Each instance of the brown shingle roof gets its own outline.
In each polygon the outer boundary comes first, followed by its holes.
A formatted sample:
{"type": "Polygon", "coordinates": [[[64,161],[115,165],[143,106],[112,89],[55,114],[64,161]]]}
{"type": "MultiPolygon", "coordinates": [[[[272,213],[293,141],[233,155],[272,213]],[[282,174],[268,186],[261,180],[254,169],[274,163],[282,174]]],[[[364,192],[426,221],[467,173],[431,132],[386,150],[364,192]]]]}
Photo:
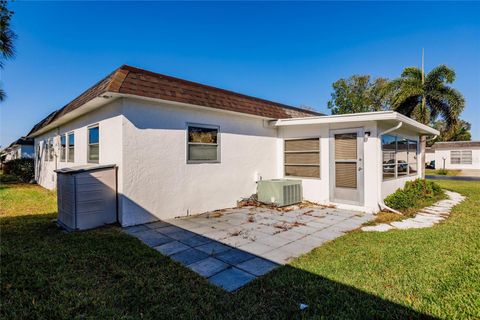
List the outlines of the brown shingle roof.
{"type": "Polygon", "coordinates": [[[276,119],[283,118],[303,117],[323,115],[317,112],[294,107],[257,98],[214,87],[176,78],[129,66],[124,65],[100,81],[62,108],[48,116],[34,127],[29,134],[34,132],[76,109],[94,98],[109,92],[119,93],[178,102],[243,113],[276,119]]]}
{"type": "Polygon", "coordinates": [[[436,142],[432,147],[433,149],[437,150],[444,149],[442,150],[449,149],[461,149],[476,148],[480,148],[480,141],[452,141],[448,142],[436,142]]]}

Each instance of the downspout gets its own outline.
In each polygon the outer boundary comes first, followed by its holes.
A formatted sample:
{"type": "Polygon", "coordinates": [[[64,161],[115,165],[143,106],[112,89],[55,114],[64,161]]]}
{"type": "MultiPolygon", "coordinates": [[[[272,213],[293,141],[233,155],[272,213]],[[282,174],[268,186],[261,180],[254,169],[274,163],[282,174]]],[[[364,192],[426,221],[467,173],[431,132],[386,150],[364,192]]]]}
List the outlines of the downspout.
{"type": "MultiPolygon", "coordinates": [[[[380,166],[378,182],[378,204],[381,210],[387,210],[398,214],[402,214],[402,213],[394,209],[387,206],[383,201],[381,193],[383,180],[383,160],[381,148],[380,144],[380,153],[379,160],[380,166]]],[[[404,122],[399,122],[396,126],[389,129],[379,134],[378,137],[381,143],[381,138],[382,136],[391,132],[397,130],[402,127],[403,123],[404,122]]]]}

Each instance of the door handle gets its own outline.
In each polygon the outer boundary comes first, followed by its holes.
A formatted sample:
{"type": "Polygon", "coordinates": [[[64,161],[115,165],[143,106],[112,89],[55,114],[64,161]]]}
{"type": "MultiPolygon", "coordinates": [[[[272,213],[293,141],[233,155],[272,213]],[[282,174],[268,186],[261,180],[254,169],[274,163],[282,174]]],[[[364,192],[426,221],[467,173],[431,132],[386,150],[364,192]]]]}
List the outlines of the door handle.
{"type": "Polygon", "coordinates": [[[359,166],[358,171],[361,171],[362,169],[362,167],[360,167],[359,166]]]}

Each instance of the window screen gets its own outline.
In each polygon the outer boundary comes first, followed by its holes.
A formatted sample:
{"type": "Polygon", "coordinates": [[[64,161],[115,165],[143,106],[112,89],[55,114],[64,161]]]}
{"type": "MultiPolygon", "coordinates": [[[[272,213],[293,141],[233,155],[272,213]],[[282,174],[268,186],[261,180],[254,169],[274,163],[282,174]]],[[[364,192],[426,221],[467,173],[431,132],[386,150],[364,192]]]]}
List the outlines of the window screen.
{"type": "Polygon", "coordinates": [[[450,151],[450,160],[451,164],[472,164],[472,150],[455,150],[450,151]]]}
{"type": "Polygon", "coordinates": [[[99,162],[99,129],[98,125],[93,127],[89,127],[88,130],[88,162],[97,163],[99,162]]]}
{"type": "Polygon", "coordinates": [[[198,125],[192,125],[188,126],[187,139],[187,162],[191,163],[206,162],[219,162],[219,138],[218,140],[219,129],[218,127],[198,125]]]}
{"type": "Polygon", "coordinates": [[[72,132],[67,135],[68,148],[67,161],[69,162],[73,162],[75,161],[74,156],[75,142],[74,133],[72,132]]]}
{"type": "Polygon", "coordinates": [[[418,142],[415,140],[410,140],[400,136],[382,135],[382,142],[383,176],[384,180],[410,175],[416,175],[418,171],[417,165],[418,151],[418,142]]]}
{"type": "Polygon", "coordinates": [[[60,136],[60,161],[65,161],[66,159],[66,135],[64,134],[60,136]]]}
{"type": "Polygon", "coordinates": [[[309,177],[316,178],[320,178],[320,157],[319,138],[311,138],[307,139],[285,140],[284,147],[284,168],[285,176],[309,177]]]}

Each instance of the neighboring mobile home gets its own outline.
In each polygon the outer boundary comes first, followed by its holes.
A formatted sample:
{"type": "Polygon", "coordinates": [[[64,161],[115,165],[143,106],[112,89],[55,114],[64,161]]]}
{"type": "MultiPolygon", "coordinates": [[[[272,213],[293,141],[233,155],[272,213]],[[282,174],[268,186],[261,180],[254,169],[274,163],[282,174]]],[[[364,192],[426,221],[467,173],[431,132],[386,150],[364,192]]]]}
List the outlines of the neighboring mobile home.
{"type": "Polygon", "coordinates": [[[90,164],[113,164],[117,165],[118,215],[119,221],[124,227],[155,220],[201,213],[206,211],[235,206],[237,201],[256,192],[256,182],[262,179],[289,178],[302,180],[304,199],[323,204],[329,204],[376,213],[382,205],[383,199],[406,182],[420,177],[419,136],[424,135],[436,135],[438,131],[395,112],[379,112],[329,116],[139,69],[128,66],[122,66],[61,109],[51,114],[32,129],[30,136],[34,137],[37,155],[36,178],[39,184],[52,190],[56,185],[55,169],[90,164]]]}
{"type": "Polygon", "coordinates": [[[17,140],[13,142],[6,148],[1,152],[1,163],[8,161],[16,159],[27,158],[34,158],[34,140],[31,138],[22,137],[17,140]]]}
{"type": "Polygon", "coordinates": [[[458,169],[462,170],[467,169],[476,169],[480,170],[480,141],[452,141],[450,142],[436,142],[432,147],[435,151],[435,169],[458,169]]]}

